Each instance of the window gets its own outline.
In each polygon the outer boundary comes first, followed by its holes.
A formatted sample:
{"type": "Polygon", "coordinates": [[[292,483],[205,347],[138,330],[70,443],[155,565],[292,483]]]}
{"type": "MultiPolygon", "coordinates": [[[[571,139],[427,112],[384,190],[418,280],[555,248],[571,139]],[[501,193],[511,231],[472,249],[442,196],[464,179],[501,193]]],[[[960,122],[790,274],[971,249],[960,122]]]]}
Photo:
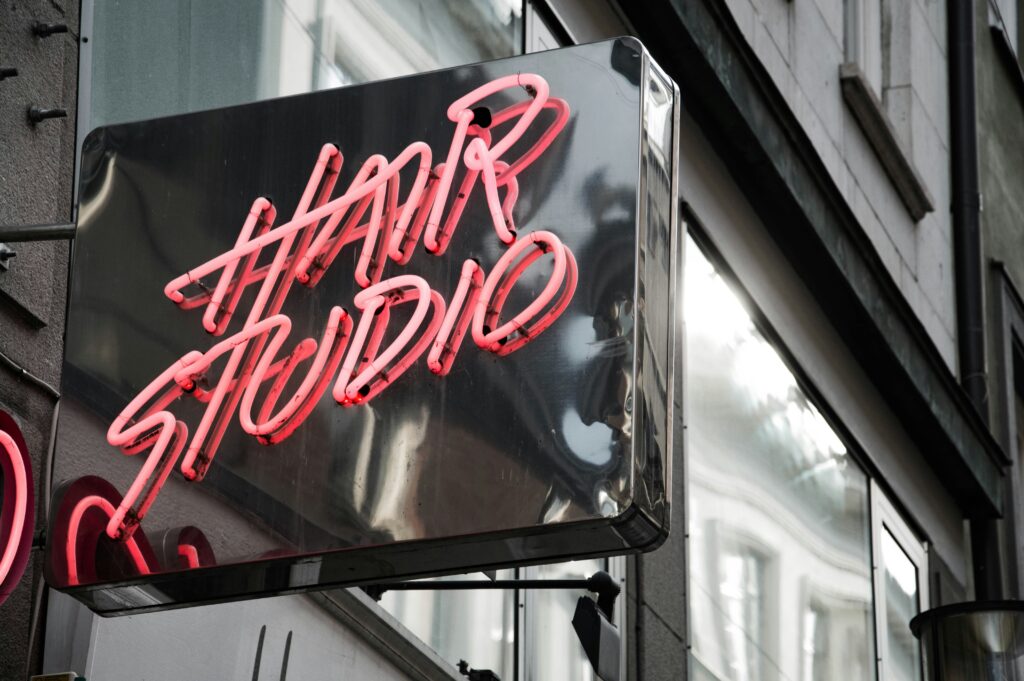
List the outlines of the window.
{"type": "Polygon", "coordinates": [[[918,613],[928,608],[926,592],[924,588],[926,571],[926,546],[916,538],[877,485],[873,483],[872,490],[874,532],[875,606],[878,636],[879,676],[885,681],[921,681],[922,669],[918,642],[906,625],[918,613]]]}
{"type": "Polygon", "coordinates": [[[692,239],[687,243],[685,273],[689,418],[689,501],[691,624],[694,668],[698,678],[746,681],[785,679],[874,679],[868,478],[772,346],[757,329],[749,313],[692,239]]]}
{"type": "MultiPolygon", "coordinates": [[[[385,592],[379,604],[454,667],[463,658],[473,669],[490,669],[503,681],[546,681],[550,679],[572,679],[576,681],[598,681],[572,626],[577,599],[587,592],[557,589],[553,590],[405,591],[385,592]]],[[[624,558],[573,561],[497,572],[497,579],[565,579],[586,578],[603,569],[621,582],[624,575],[624,558]]],[[[626,632],[624,627],[626,600],[625,592],[616,600],[615,621],[623,646],[619,658],[624,669],[626,632]]],[[[453,578],[487,580],[486,576],[479,574],[453,578]]]]}
{"type": "Polygon", "coordinates": [[[234,0],[206,0],[199,2],[152,0],[94,0],[83,5],[82,35],[89,41],[82,44],[82,138],[92,127],[230,105],[521,54],[524,21],[522,0],[469,0],[440,3],[428,0],[255,0],[240,5],[234,0]]]}
{"type": "MultiPolygon", "coordinates": [[[[514,678],[515,658],[515,627],[516,595],[514,591],[496,590],[474,591],[386,591],[379,604],[454,667],[462,658],[474,668],[493,670],[502,680],[514,678]]],[[[516,570],[501,570],[496,573],[496,579],[515,579],[516,570]]],[[[477,573],[472,575],[454,577],[453,579],[488,579],[484,574],[477,573]]]]}
{"type": "Polygon", "coordinates": [[[695,679],[741,681],[854,679],[892,681],[920,681],[921,665],[918,643],[909,629],[909,619],[927,607],[925,547],[861,466],[755,322],[747,308],[693,239],[687,241],[684,277],[687,342],[689,456],[688,507],[692,665],[695,679]]]}
{"type": "MultiPolygon", "coordinates": [[[[538,590],[522,593],[523,605],[522,615],[523,671],[519,678],[525,681],[548,681],[554,679],[563,679],[577,681],[598,681],[571,624],[577,601],[582,592],[563,590],[538,590]]],[[[567,579],[588,577],[598,570],[604,570],[623,583],[625,558],[594,559],[534,567],[519,571],[527,579],[567,579]]],[[[626,592],[623,584],[623,592],[616,601],[614,622],[620,637],[620,675],[625,680],[626,641],[629,634],[625,626],[626,592]]]]}

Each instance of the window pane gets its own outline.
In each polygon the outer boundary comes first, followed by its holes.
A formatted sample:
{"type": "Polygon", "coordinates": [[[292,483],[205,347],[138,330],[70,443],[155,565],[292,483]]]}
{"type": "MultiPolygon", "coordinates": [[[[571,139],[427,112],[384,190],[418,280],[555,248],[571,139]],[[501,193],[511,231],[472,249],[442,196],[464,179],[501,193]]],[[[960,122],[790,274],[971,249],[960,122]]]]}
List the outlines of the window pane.
{"type": "Polygon", "coordinates": [[[465,0],[443,3],[432,0],[225,0],[102,0],[93,3],[90,127],[230,105],[515,55],[522,51],[522,0],[465,0]]]}
{"type": "MultiPolygon", "coordinates": [[[[572,620],[579,597],[589,595],[585,590],[574,591],[559,589],[546,590],[532,590],[527,592],[524,619],[524,639],[525,673],[522,678],[528,681],[549,681],[555,679],[563,679],[575,681],[599,681],[588,661],[572,625],[572,620]]],[[[592,559],[529,568],[527,572],[528,578],[555,579],[586,578],[601,570],[606,570],[604,560],[592,559]]],[[[616,608],[625,607],[623,596],[616,601],[616,608]]]]}
{"type": "Polygon", "coordinates": [[[910,630],[909,622],[919,612],[918,581],[917,568],[888,530],[884,526],[881,538],[881,548],[885,597],[886,634],[888,655],[885,665],[886,681],[919,681],[921,677],[921,668],[918,642],[910,630]]]}
{"type": "Polygon", "coordinates": [[[866,475],[849,456],[841,440],[805,394],[772,345],[758,332],[743,305],[692,241],[688,242],[685,266],[689,435],[690,582],[694,669],[698,678],[740,681],[847,679],[874,679],[871,593],[870,536],[866,475]]]}
{"type": "MultiPolygon", "coordinates": [[[[380,602],[382,606],[454,667],[463,658],[473,669],[490,669],[503,679],[512,679],[514,666],[514,635],[515,591],[491,589],[475,591],[386,591],[380,602]]],[[[478,573],[437,579],[472,579],[487,580],[487,576],[478,573]]],[[[515,579],[515,570],[502,570],[497,572],[497,579],[515,579]]]]}

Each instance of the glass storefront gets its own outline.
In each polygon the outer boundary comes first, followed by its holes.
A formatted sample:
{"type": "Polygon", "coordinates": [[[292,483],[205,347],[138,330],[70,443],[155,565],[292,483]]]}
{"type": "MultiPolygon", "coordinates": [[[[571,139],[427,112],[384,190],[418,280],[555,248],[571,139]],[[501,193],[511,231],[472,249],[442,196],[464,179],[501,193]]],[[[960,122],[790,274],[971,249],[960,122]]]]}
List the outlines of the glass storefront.
{"type": "Polygon", "coordinates": [[[919,574],[923,556],[912,562],[903,546],[924,550],[815,404],[774,347],[759,330],[750,311],[697,244],[690,239],[685,255],[685,316],[687,321],[689,570],[693,678],[738,681],[857,679],[920,680],[919,649],[905,623],[921,610],[919,574]],[[895,540],[888,526],[901,528],[902,541],[895,540]],[[884,576],[880,584],[872,585],[876,566],[884,576]],[[886,611],[876,626],[875,609],[886,611]]]}
{"type": "Polygon", "coordinates": [[[867,476],[851,458],[839,437],[812,403],[771,344],[759,332],[741,302],[692,240],[688,245],[685,272],[689,414],[689,485],[690,571],[693,654],[699,678],[765,681],[772,679],[873,679],[871,565],[867,476]]]}
{"type": "MultiPolygon", "coordinates": [[[[464,658],[473,668],[492,670],[503,679],[514,679],[516,647],[515,628],[516,592],[511,590],[483,590],[479,591],[386,591],[379,603],[414,634],[454,665],[464,658]]],[[[496,572],[496,579],[515,579],[517,570],[501,570],[496,572]]],[[[487,582],[487,576],[478,573],[450,579],[476,579],[487,582]]]]}
{"type": "Polygon", "coordinates": [[[523,0],[468,0],[453,3],[417,0],[205,0],[201,2],[164,2],[160,0],[111,0],[85,4],[92,7],[92,40],[83,46],[83,54],[90,54],[88,129],[104,125],[226,106],[410,74],[520,54],[523,49],[523,0]]]}

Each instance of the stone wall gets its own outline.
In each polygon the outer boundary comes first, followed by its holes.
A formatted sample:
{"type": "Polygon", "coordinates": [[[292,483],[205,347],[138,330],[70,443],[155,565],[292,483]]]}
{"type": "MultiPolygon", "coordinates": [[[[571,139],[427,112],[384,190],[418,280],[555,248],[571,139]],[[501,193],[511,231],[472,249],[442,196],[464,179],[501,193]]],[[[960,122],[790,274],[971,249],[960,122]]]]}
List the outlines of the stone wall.
{"type": "MultiPolygon", "coordinates": [[[[1,0],[0,5],[0,66],[17,68],[19,75],[0,80],[0,226],[67,222],[71,221],[77,84],[79,4],[76,0],[1,0]],[[26,116],[30,106],[65,109],[69,116],[30,124],[26,116]],[[69,31],[41,38],[31,32],[35,22],[67,24],[69,31]]],[[[68,247],[67,242],[12,243],[16,254],[7,271],[0,270],[0,351],[15,363],[52,386],[59,386],[66,298],[68,247]]],[[[21,679],[38,668],[42,639],[41,629],[33,638],[30,631],[33,620],[33,606],[42,595],[42,550],[33,550],[33,560],[15,592],[0,608],[0,679],[21,679]],[[31,638],[33,650],[25,655],[31,638]]],[[[32,459],[39,504],[36,516],[41,516],[42,496],[39,483],[50,436],[50,427],[55,400],[47,391],[28,381],[6,363],[0,362],[0,408],[12,415],[23,430],[32,459]]]]}
{"type": "Polygon", "coordinates": [[[846,51],[847,33],[851,28],[846,6],[856,2],[871,4],[871,0],[726,0],[736,22],[795,115],[860,224],[951,370],[957,372],[956,320],[951,232],[946,3],[942,0],[873,0],[881,9],[879,52],[884,85],[875,93],[902,149],[932,198],[933,210],[915,222],[855,115],[844,100],[839,75],[840,64],[853,60],[846,51]]]}

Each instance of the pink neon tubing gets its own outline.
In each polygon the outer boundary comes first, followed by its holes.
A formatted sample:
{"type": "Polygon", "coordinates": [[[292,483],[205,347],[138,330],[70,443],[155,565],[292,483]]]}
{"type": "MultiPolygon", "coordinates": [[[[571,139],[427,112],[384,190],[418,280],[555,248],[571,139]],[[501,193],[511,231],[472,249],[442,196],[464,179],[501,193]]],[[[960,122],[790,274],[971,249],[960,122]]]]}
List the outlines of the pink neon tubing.
{"type": "Polygon", "coordinates": [[[484,98],[501,90],[516,87],[533,87],[534,96],[510,131],[491,148],[481,139],[475,139],[468,144],[463,159],[467,169],[482,171],[487,199],[496,232],[503,243],[510,244],[516,239],[514,226],[502,210],[498,199],[495,169],[495,164],[514,143],[519,140],[543,108],[548,99],[549,89],[547,82],[541,77],[534,74],[519,74],[497,79],[479,88],[453,103],[449,109],[449,118],[454,121],[453,114],[461,108],[469,108],[484,98]]]}
{"type": "MultiPolygon", "coordinates": [[[[575,259],[571,251],[565,245],[561,246],[566,256],[566,283],[557,299],[544,313],[539,316],[534,324],[518,328],[519,337],[510,342],[507,339],[492,350],[500,356],[510,354],[535,338],[553,323],[561,314],[571,300],[577,284],[577,269],[575,259]]],[[[486,321],[488,325],[497,323],[502,308],[515,282],[534,260],[544,254],[538,250],[521,260],[497,290],[489,308],[490,312],[486,321]]]]}
{"type": "Polygon", "coordinates": [[[441,214],[446,203],[456,168],[458,164],[458,158],[468,130],[474,117],[473,111],[465,110],[450,120],[456,123],[456,128],[450,148],[444,164],[444,168],[439,183],[438,190],[427,221],[427,227],[424,237],[424,244],[428,251],[436,252],[438,248],[435,235],[440,223],[441,214]]]}
{"type": "Polygon", "coordinates": [[[427,363],[430,370],[437,375],[447,375],[461,346],[465,334],[472,320],[476,305],[484,279],[484,271],[474,260],[466,260],[463,265],[461,276],[453,297],[428,354],[427,363]]]}
{"type": "MultiPolygon", "coordinates": [[[[0,429],[0,447],[11,462],[14,474],[13,491],[15,500],[13,521],[7,544],[0,559],[0,585],[4,582],[12,566],[20,548],[27,512],[27,476],[20,448],[9,434],[0,429]]],[[[5,495],[10,490],[4,489],[5,495]]]]}
{"type": "Polygon", "coordinates": [[[179,544],[177,550],[178,556],[184,560],[187,569],[192,569],[201,567],[197,548],[188,544],[179,544]]]}
{"type": "MultiPolygon", "coordinates": [[[[464,162],[474,181],[477,173],[482,172],[486,194],[496,232],[503,243],[510,244],[515,240],[515,229],[511,214],[514,198],[503,206],[498,199],[496,186],[506,184],[539,156],[559,133],[568,119],[568,105],[562,100],[548,101],[549,89],[545,79],[533,74],[519,74],[498,79],[476,89],[449,106],[448,116],[457,126],[436,201],[432,209],[424,242],[428,250],[437,254],[443,253],[447,240],[437,238],[441,212],[446,201],[454,171],[454,160],[457,148],[461,149],[473,115],[471,107],[486,97],[504,89],[531,86],[534,90],[533,99],[503,109],[492,122],[491,129],[517,115],[519,119],[499,143],[490,148],[490,134],[472,140],[466,147],[464,162]],[[496,176],[496,165],[503,154],[520,139],[541,110],[546,107],[556,109],[556,120],[525,154],[504,170],[500,176],[496,176]]],[[[464,182],[462,194],[468,193],[468,184],[464,182]]],[[[446,230],[450,239],[452,227],[446,230]]]]}
{"type": "Polygon", "coordinates": [[[162,408],[180,393],[180,388],[176,386],[165,392],[164,397],[136,422],[129,426],[133,416],[141,411],[164,387],[172,385],[174,376],[191,362],[201,357],[201,353],[191,352],[172,364],[131,401],[112,422],[107,433],[107,440],[113,446],[121,448],[126,454],[133,455],[152,442],[152,448],[143,466],[108,523],[107,534],[114,539],[130,535],[144,516],[185,445],[188,431],[186,425],[162,408]],[[162,459],[164,463],[161,473],[136,511],[130,514],[131,522],[125,522],[126,517],[159,465],[162,459]]]}
{"type": "MultiPolygon", "coordinates": [[[[229,420],[224,412],[232,412],[240,396],[234,389],[236,371],[249,344],[235,345],[220,381],[208,400],[208,406],[182,464],[182,471],[188,479],[201,479],[215,452],[229,420]],[[212,425],[214,434],[201,468],[197,470],[193,464],[206,443],[212,425]],[[228,410],[221,411],[221,406],[227,393],[231,395],[228,410]]],[[[296,218],[305,213],[314,195],[318,195],[317,203],[321,204],[327,199],[335,181],[341,160],[336,148],[332,145],[324,145],[295,213],[296,218]],[[328,179],[322,182],[324,172],[329,172],[328,179]]],[[[248,326],[261,317],[267,300],[275,289],[281,270],[286,264],[294,233],[285,234],[274,260],[263,279],[259,292],[247,319],[248,326]]],[[[211,297],[210,310],[216,308],[234,277],[234,265],[229,264],[222,274],[215,292],[211,297]]],[[[273,209],[265,199],[258,199],[246,224],[251,225],[259,216],[270,215],[269,220],[261,220],[268,230],[273,216],[273,209]]],[[[245,253],[247,261],[243,274],[238,278],[239,282],[247,281],[260,251],[254,250],[245,253]]],[[[279,306],[283,301],[292,280],[286,279],[276,290],[273,304],[279,306]]],[[[243,226],[243,234],[237,243],[236,251],[253,241],[247,238],[250,230],[243,226]]],[[[173,299],[183,303],[180,290],[172,291],[168,286],[164,291],[173,299]]],[[[217,328],[225,326],[234,308],[222,309],[226,318],[217,328]]],[[[261,337],[256,343],[254,355],[258,355],[263,346],[261,337]]],[[[241,287],[237,287],[231,296],[236,300],[241,294],[241,287]]],[[[248,366],[243,369],[242,384],[248,379],[248,366]]],[[[206,319],[206,328],[211,331],[210,319],[206,319]]],[[[261,236],[268,236],[261,225],[261,236]]],[[[200,280],[186,275],[192,282],[200,280]]]]}
{"type": "MultiPolygon", "coordinates": [[[[184,309],[205,305],[203,327],[215,335],[224,334],[246,287],[262,282],[243,329],[205,353],[191,353],[167,370],[181,381],[176,386],[158,378],[124,410],[108,431],[108,439],[128,455],[153,447],[148,458],[108,527],[110,536],[127,536],[143,517],[187,442],[188,428],[164,409],[186,389],[207,407],[180,467],[186,478],[199,481],[206,472],[240,400],[247,400],[243,419],[261,441],[275,442],[286,437],[309,415],[332,372],[345,351],[344,343],[326,342],[333,330],[326,329],[319,353],[315,341],[305,338],[285,359],[273,362],[291,326],[279,312],[293,281],[315,286],[344,245],[363,239],[355,275],[357,283],[369,289],[380,284],[386,262],[408,263],[421,232],[428,250],[445,250],[476,180],[481,175],[495,230],[506,244],[515,239],[512,212],[519,192],[515,176],[542,154],[568,121],[568,104],[549,95],[545,80],[531,73],[500,78],[472,91],[449,106],[448,118],[457,124],[445,162],[431,170],[431,149],[421,141],[410,144],[391,163],[378,154],[366,161],[344,195],[330,201],[344,159],[334,145],[324,145],[291,222],[273,228],[275,210],[265,198],[256,200],[232,249],[167,283],[164,294],[184,309]],[[533,87],[532,99],[511,105],[494,115],[491,130],[517,117],[510,131],[491,148],[491,133],[472,124],[472,105],[504,89],[533,87]],[[528,150],[510,164],[500,160],[545,108],[555,110],[555,119],[528,150]],[[298,364],[316,352],[317,356],[293,399],[271,417],[281,393],[298,364]],[[196,379],[229,348],[232,353],[216,387],[209,392],[198,387],[196,379]],[[461,155],[466,168],[461,190],[442,227],[438,227],[461,155]],[[399,208],[400,172],[416,156],[420,164],[409,195],[399,208]],[[254,422],[250,410],[260,385],[276,376],[254,422]],[[262,250],[275,243],[279,246],[272,264],[255,267],[262,250]],[[222,270],[213,292],[203,286],[201,279],[222,270]],[[194,284],[203,291],[187,300],[181,290],[194,284]],[[140,420],[128,427],[134,416],[152,402],[140,420]],[[370,222],[358,223],[372,203],[370,222]],[[263,353],[266,343],[274,344],[274,352],[263,353]],[[347,213],[348,217],[339,234],[335,230],[347,213]],[[187,364],[191,377],[179,376],[187,364]],[[507,187],[502,201],[496,188],[507,187]],[[161,463],[158,477],[146,488],[161,463]],[[291,247],[301,231],[297,249],[291,247]],[[141,495],[138,511],[131,510],[141,495]]],[[[483,334],[475,322],[483,297],[479,284],[464,293],[472,299],[445,314],[445,300],[431,289],[393,293],[383,300],[358,299],[380,313],[363,317],[349,351],[333,392],[342,391],[342,403],[360,403],[382,391],[430,346],[437,331],[450,318],[436,363],[427,365],[447,373],[468,326],[473,326],[475,336],[494,338],[487,348],[502,355],[526,342],[555,319],[571,298],[576,282],[575,260],[563,245],[554,256],[567,262],[563,295],[529,328],[529,313],[549,304],[554,275],[539,300],[501,327],[508,335],[483,334]],[[391,345],[377,357],[392,306],[416,298],[414,316],[391,345]],[[434,307],[431,319],[410,350],[400,355],[422,325],[428,305],[434,307]],[[509,344],[507,337],[518,330],[521,336],[509,344]]],[[[496,321],[511,285],[526,267],[522,262],[513,271],[484,279],[495,283],[486,297],[491,303],[483,313],[485,321],[496,321]]]]}
{"type": "MultiPolygon", "coordinates": [[[[391,244],[391,234],[385,234],[378,239],[380,218],[387,198],[388,184],[395,189],[392,193],[397,201],[398,185],[397,178],[401,170],[415,155],[420,157],[419,168],[408,197],[399,214],[393,229],[404,233],[417,209],[431,171],[431,150],[424,142],[414,142],[407,147],[390,163],[379,154],[370,157],[363,165],[345,194],[324,206],[335,207],[331,220],[313,243],[308,252],[302,256],[298,269],[301,281],[312,276],[309,272],[317,259],[325,256],[324,249],[333,229],[350,205],[365,198],[373,198],[372,216],[357,268],[357,280],[362,286],[373,277],[367,275],[367,271],[371,266],[377,269],[383,268],[386,256],[391,244]]],[[[336,243],[334,250],[319,267],[326,270],[342,243],[336,243]]],[[[277,229],[291,229],[290,225],[283,225],[277,229]]],[[[360,206],[356,214],[360,215],[364,207],[360,206]]],[[[379,280],[380,272],[372,273],[379,280]]]]}
{"type": "Polygon", "coordinates": [[[368,401],[401,375],[423,352],[436,333],[444,315],[444,302],[440,295],[430,289],[422,278],[414,275],[400,275],[361,291],[354,297],[354,303],[363,313],[333,391],[334,399],[343,405],[356,404],[368,401]],[[412,300],[417,301],[411,318],[392,343],[379,355],[376,348],[364,350],[363,345],[371,325],[375,326],[374,341],[371,345],[379,345],[385,325],[375,320],[379,308],[386,308],[412,300]],[[412,348],[393,367],[387,368],[416,335],[431,306],[435,309],[433,316],[412,348]],[[361,395],[359,390],[379,374],[381,380],[369,387],[367,394],[361,395]],[[363,357],[372,358],[353,376],[357,364],[363,357]]]}
{"type": "Polygon", "coordinates": [[[447,113],[449,120],[453,122],[459,122],[466,111],[470,112],[473,107],[485,98],[503,90],[520,87],[533,87],[535,94],[518,121],[502,140],[489,150],[491,159],[497,160],[517,141],[521,138],[543,107],[549,96],[549,86],[545,79],[535,74],[515,74],[496,79],[473,90],[451,104],[447,113]]]}
{"type": "MultiPolygon", "coordinates": [[[[241,286],[235,286],[228,303],[223,302],[234,276],[239,261],[232,261],[224,269],[205,312],[203,318],[204,328],[213,335],[221,335],[228,324],[243,290],[241,286]]],[[[276,210],[266,198],[257,198],[252,207],[236,242],[236,249],[250,241],[254,230],[259,237],[268,231],[276,216],[276,210]]],[[[254,252],[247,255],[243,273],[239,280],[243,280],[252,272],[259,252],[254,252]]]]}
{"type": "MultiPolygon", "coordinates": [[[[223,372],[182,461],[181,471],[188,480],[201,480],[212,461],[225,431],[242,395],[234,386],[243,385],[250,379],[253,365],[263,349],[265,338],[261,333],[251,333],[253,327],[263,323],[258,321],[263,317],[268,300],[273,295],[267,317],[274,317],[283,303],[292,282],[292,277],[286,277],[274,292],[279,276],[286,263],[295,235],[294,231],[284,234],[270,269],[262,284],[242,330],[233,338],[256,339],[251,347],[248,342],[236,342],[223,372]],[[244,358],[242,376],[238,384],[234,384],[235,375],[244,358]],[[226,408],[221,409],[226,400],[226,408]]],[[[315,195],[319,205],[312,212],[322,211],[341,165],[341,155],[333,145],[324,145],[306,188],[294,214],[293,222],[308,214],[309,205],[315,195]],[[326,183],[322,181],[323,173],[329,169],[331,174],[326,183]]],[[[319,223],[319,219],[308,221],[306,226],[312,227],[319,223]]],[[[253,259],[259,256],[256,249],[253,259]]],[[[225,275],[222,280],[231,278],[225,275]]]]}
{"type": "MultiPolygon", "coordinates": [[[[334,374],[348,341],[352,326],[351,318],[343,308],[333,307],[319,349],[304,379],[289,402],[273,416],[266,415],[273,407],[270,396],[257,424],[251,417],[252,406],[263,377],[270,367],[284,340],[284,335],[278,334],[271,340],[254,372],[252,380],[246,388],[241,402],[239,415],[243,431],[255,436],[266,445],[281,441],[291,434],[317,402],[334,374]]],[[[283,387],[283,380],[274,384],[279,393],[278,383],[283,387]]]]}
{"type": "Polygon", "coordinates": [[[415,251],[414,247],[421,234],[429,216],[430,207],[434,204],[439,187],[440,176],[444,173],[444,163],[437,165],[429,177],[422,202],[416,208],[415,216],[410,225],[407,229],[396,226],[392,234],[392,240],[390,250],[390,257],[399,265],[406,265],[411,259],[415,251]]]}
{"type": "Polygon", "coordinates": [[[573,295],[576,284],[576,264],[571,252],[553,233],[544,230],[531,233],[508,249],[502,256],[487,277],[477,302],[472,327],[474,341],[480,348],[502,355],[509,354],[528,342],[557,318],[573,295]],[[485,332],[484,327],[497,322],[505,298],[517,279],[530,263],[542,254],[551,252],[555,258],[553,271],[544,289],[525,309],[497,328],[485,332]],[[523,252],[536,247],[540,252],[527,253],[526,258],[506,276],[506,271],[523,252]],[[532,326],[528,326],[528,322],[542,313],[552,302],[561,290],[561,295],[553,307],[532,326]],[[517,331],[522,335],[510,343],[506,340],[517,331]],[[496,293],[498,298],[495,304],[491,302],[496,293]],[[563,281],[566,285],[563,291],[563,281]]]}
{"type": "MultiPolygon", "coordinates": [[[[65,547],[68,575],[68,585],[76,585],[80,583],[78,572],[77,557],[77,541],[80,523],[85,512],[90,508],[97,507],[112,518],[115,511],[113,505],[106,498],[96,495],[90,495],[81,499],[72,510],[70,515],[65,547]]],[[[139,573],[143,575],[150,574],[151,570],[136,541],[128,536],[125,541],[125,545],[139,573]]]]}
{"type": "MultiPolygon", "coordinates": [[[[502,186],[534,162],[551,144],[568,122],[570,111],[568,104],[563,99],[551,97],[542,105],[546,109],[553,109],[556,114],[555,119],[548,128],[531,147],[518,158],[510,163],[508,168],[498,172],[496,180],[498,186],[502,186]]],[[[525,100],[516,104],[512,105],[493,115],[490,129],[494,130],[507,121],[523,112],[531,104],[531,100],[525,100]]]]}
{"type": "Polygon", "coordinates": [[[386,225],[382,226],[382,218],[387,200],[387,192],[388,184],[383,184],[376,189],[371,209],[371,217],[368,230],[355,268],[354,277],[356,281],[361,287],[366,288],[380,281],[387,250],[390,245],[391,234],[386,225]]]}

